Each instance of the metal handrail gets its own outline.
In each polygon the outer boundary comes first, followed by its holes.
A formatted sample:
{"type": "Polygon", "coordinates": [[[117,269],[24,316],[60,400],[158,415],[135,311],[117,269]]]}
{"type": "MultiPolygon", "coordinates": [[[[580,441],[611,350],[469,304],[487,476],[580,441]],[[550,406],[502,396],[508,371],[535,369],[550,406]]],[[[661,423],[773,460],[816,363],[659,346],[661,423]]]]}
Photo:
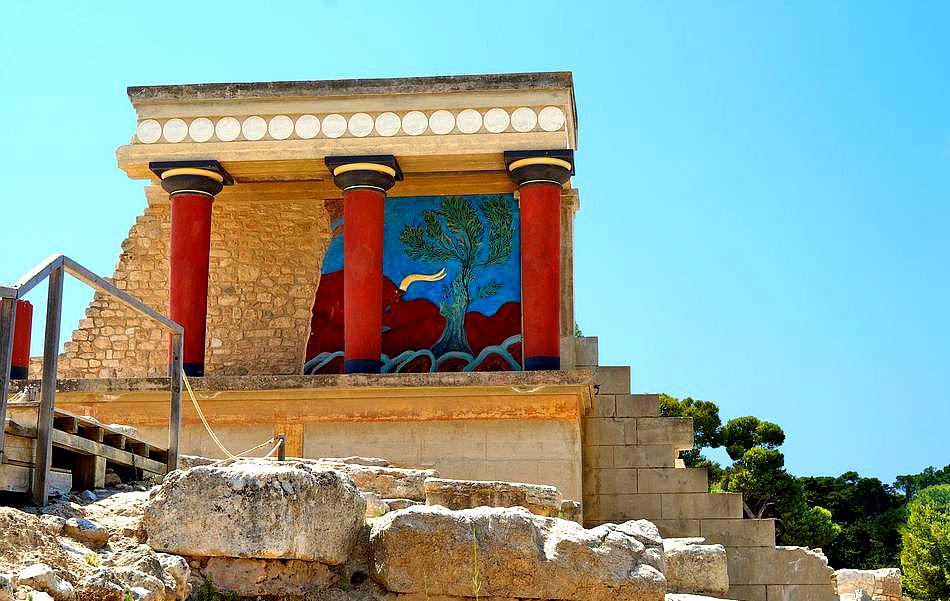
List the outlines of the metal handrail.
{"type": "Polygon", "coordinates": [[[176,469],[178,464],[181,415],[182,352],[184,332],[182,326],[166,317],[70,258],[60,254],[53,254],[11,286],[0,286],[0,462],[3,457],[5,425],[9,388],[16,306],[16,302],[45,279],[49,279],[40,406],[37,423],[37,438],[32,485],[32,502],[44,506],[48,499],[47,487],[52,451],[52,435],[61,324],[64,273],[68,273],[92,288],[115,297],[119,302],[156,322],[171,333],[170,391],[171,397],[167,467],[168,471],[176,469]]]}

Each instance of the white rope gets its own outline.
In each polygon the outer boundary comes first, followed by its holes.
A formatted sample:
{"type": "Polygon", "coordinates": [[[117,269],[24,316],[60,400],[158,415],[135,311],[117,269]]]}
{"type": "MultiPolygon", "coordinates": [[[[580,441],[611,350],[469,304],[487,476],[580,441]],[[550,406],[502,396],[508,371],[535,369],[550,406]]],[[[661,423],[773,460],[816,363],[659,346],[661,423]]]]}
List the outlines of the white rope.
{"type": "MultiPolygon", "coordinates": [[[[202,410],[191,386],[188,378],[182,369],[181,375],[190,398],[196,411],[206,430],[213,441],[226,456],[226,458],[210,465],[217,465],[230,462],[238,459],[256,450],[266,446],[275,441],[274,437],[258,445],[240,453],[235,454],[225,447],[211,427],[202,410]]],[[[265,457],[269,457],[280,447],[281,443],[279,440],[277,444],[265,457]]]]}

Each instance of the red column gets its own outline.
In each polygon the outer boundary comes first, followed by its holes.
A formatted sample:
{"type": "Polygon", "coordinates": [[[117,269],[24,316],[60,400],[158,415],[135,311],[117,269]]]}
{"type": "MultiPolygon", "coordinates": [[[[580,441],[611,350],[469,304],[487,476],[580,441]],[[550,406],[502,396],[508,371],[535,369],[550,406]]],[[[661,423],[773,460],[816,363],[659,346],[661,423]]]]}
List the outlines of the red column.
{"type": "Polygon", "coordinates": [[[383,228],[385,195],[377,190],[353,189],[344,192],[344,369],[345,373],[379,373],[380,368],[382,313],[382,298],[383,228]]]}
{"type": "Polygon", "coordinates": [[[212,222],[212,203],[214,197],[230,179],[215,161],[185,161],[168,163],[153,163],[149,166],[162,180],[162,186],[170,194],[171,220],[169,263],[169,317],[184,328],[183,353],[183,368],[186,375],[200,377],[204,375],[210,241],[212,222]]]}
{"type": "Polygon", "coordinates": [[[381,368],[382,298],[384,228],[384,213],[386,192],[401,175],[394,157],[388,156],[366,157],[326,157],[326,163],[338,187],[343,191],[344,221],[344,373],[379,373],[381,368]]]}
{"type": "Polygon", "coordinates": [[[33,308],[31,302],[19,299],[16,303],[16,313],[13,340],[13,346],[10,373],[10,379],[27,379],[29,374],[30,354],[32,319],[33,308]]]}
{"type": "Polygon", "coordinates": [[[571,177],[573,156],[569,151],[540,151],[530,152],[504,153],[510,175],[520,189],[521,252],[523,364],[525,370],[560,370],[560,297],[561,187],[571,177]]]}

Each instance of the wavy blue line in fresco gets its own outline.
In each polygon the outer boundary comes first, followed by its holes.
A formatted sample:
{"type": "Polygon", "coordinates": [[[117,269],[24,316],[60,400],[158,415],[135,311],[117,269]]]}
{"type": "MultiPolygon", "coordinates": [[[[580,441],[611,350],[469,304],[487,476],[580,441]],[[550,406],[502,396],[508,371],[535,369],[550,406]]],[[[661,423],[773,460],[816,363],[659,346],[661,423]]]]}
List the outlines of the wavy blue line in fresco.
{"type": "MultiPolygon", "coordinates": [[[[393,358],[389,358],[386,354],[381,355],[382,366],[381,373],[401,373],[401,370],[418,358],[424,356],[430,359],[429,372],[434,372],[446,361],[452,359],[461,359],[467,362],[462,371],[475,371],[491,354],[496,354],[503,358],[513,370],[519,371],[523,368],[510,353],[509,348],[523,339],[520,333],[508,338],[498,345],[486,346],[475,358],[470,354],[458,351],[448,352],[436,358],[429,348],[415,351],[406,350],[393,358]]],[[[312,375],[336,358],[345,356],[342,350],[334,352],[322,352],[306,363],[304,367],[304,373],[312,375]]]]}

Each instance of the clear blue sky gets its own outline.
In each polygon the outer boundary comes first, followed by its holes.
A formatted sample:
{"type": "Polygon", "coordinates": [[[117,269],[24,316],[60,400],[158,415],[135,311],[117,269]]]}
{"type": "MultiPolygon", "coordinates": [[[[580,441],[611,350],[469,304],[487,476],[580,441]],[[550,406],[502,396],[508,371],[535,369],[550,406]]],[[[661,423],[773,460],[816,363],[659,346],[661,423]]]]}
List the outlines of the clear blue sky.
{"type": "MultiPolygon", "coordinates": [[[[114,149],[131,138],[136,119],[124,93],[127,85],[573,70],[580,123],[576,182],[583,204],[577,220],[577,317],[584,334],[600,335],[601,363],[633,365],[634,388],[717,401],[726,417],[755,414],[785,427],[787,465],[796,474],[836,474],[852,469],[890,481],[894,475],[949,463],[950,357],[950,4],[934,2],[663,3],[531,2],[230,2],[98,3],[0,1],[0,223],[0,281],[9,282],[52,251],[67,252],[100,272],[111,273],[128,228],[143,207],[142,183],[128,180],[115,166],[114,149]]],[[[79,320],[87,298],[76,285],[67,287],[66,332],[79,320]]]]}

